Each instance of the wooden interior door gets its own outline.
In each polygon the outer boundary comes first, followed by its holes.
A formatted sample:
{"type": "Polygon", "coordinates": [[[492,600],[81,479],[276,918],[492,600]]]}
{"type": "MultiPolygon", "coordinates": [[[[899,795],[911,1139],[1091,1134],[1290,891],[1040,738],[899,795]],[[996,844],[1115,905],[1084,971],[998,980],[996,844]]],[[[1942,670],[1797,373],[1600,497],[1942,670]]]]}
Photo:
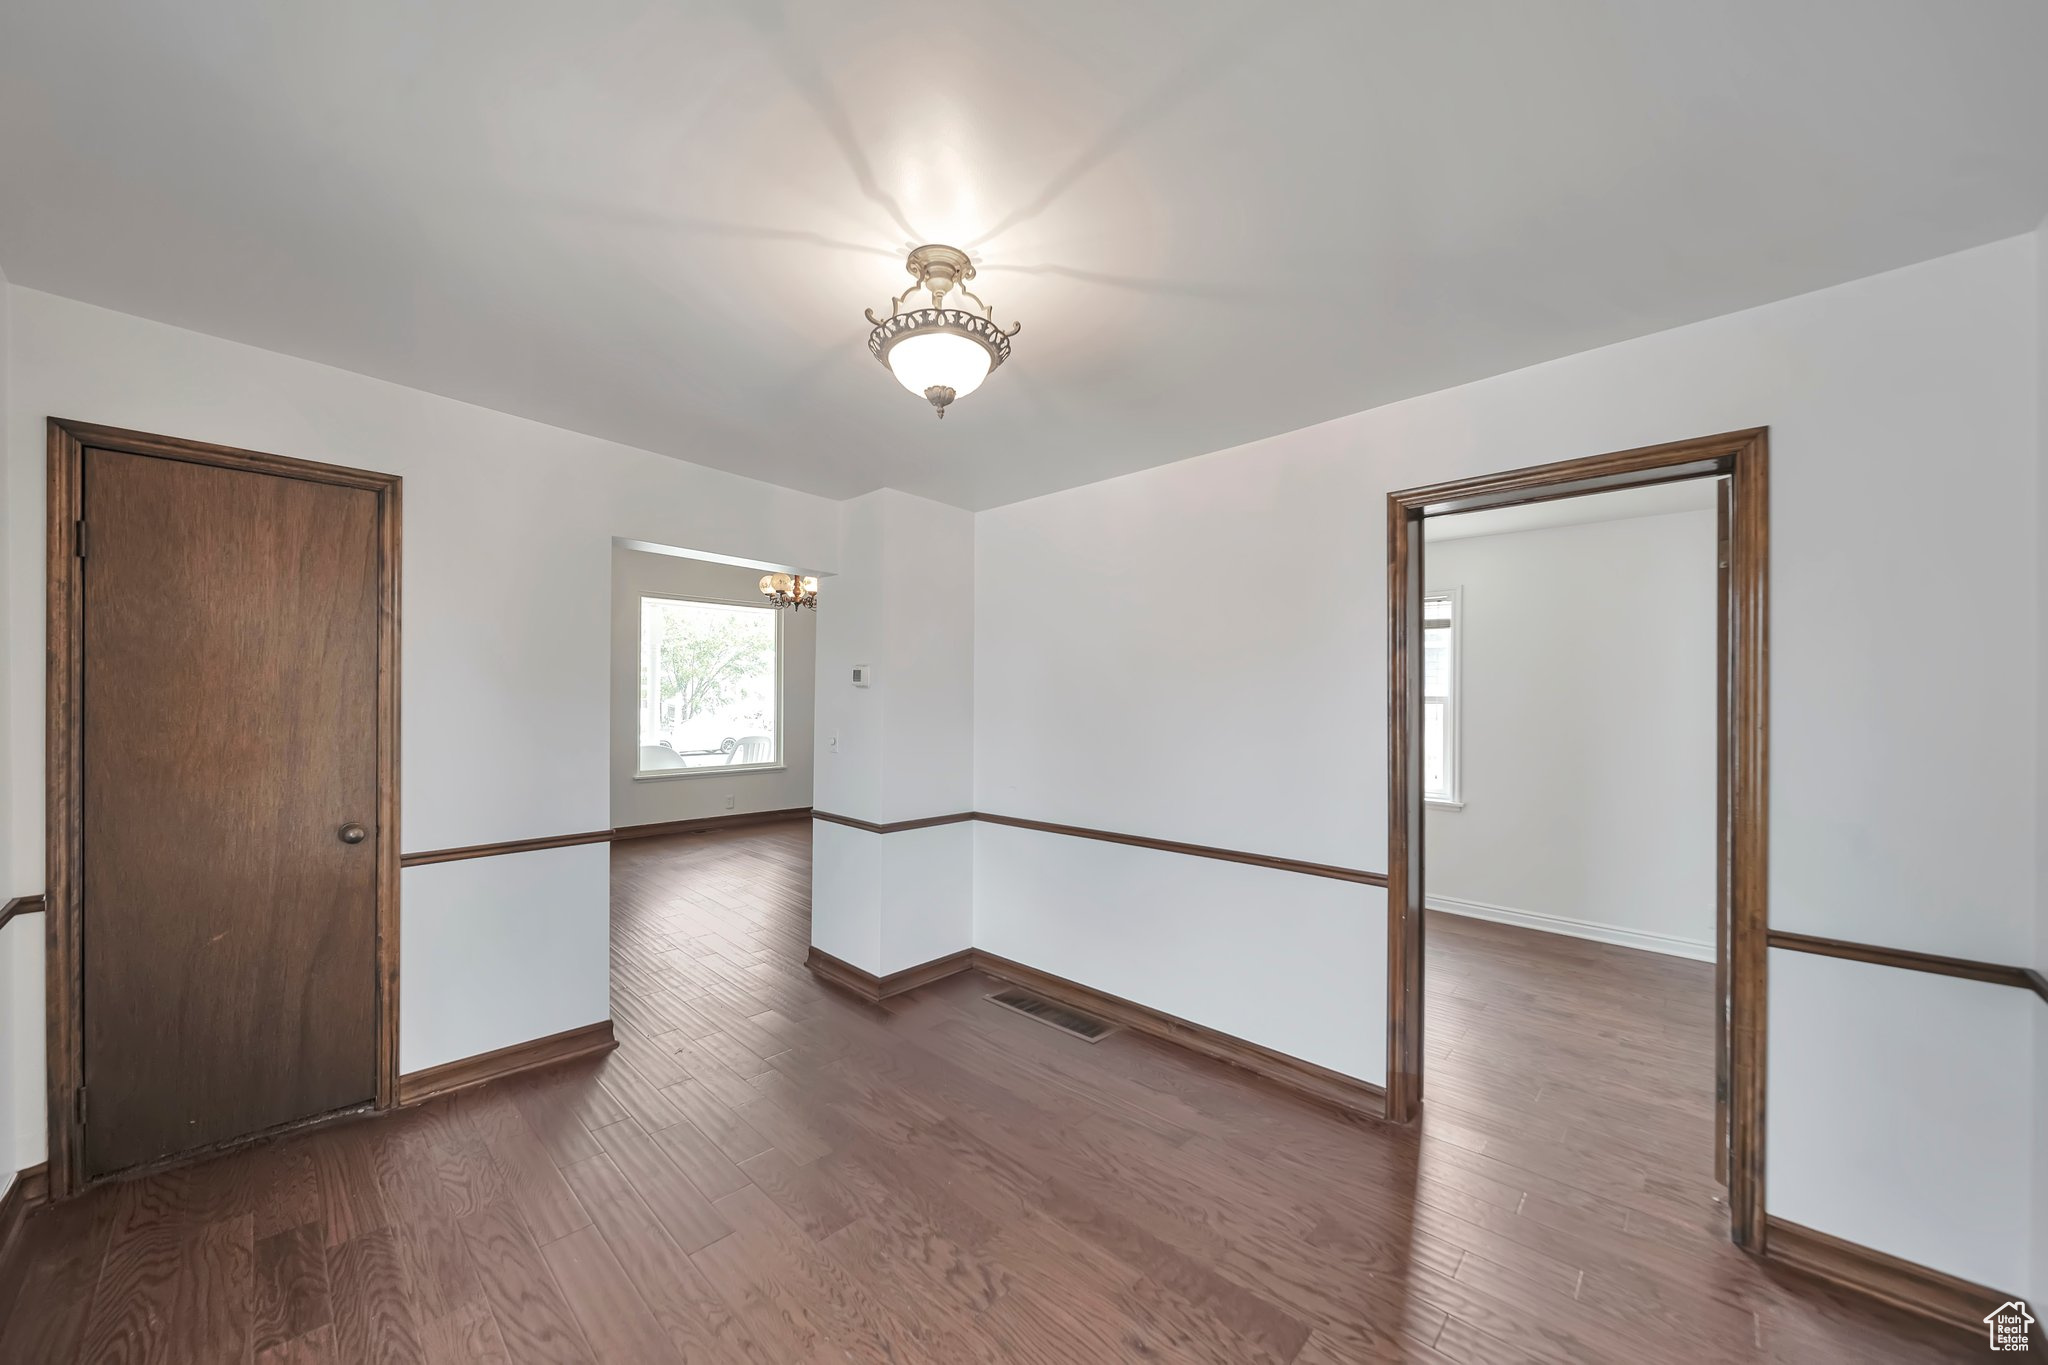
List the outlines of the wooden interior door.
{"type": "Polygon", "coordinates": [[[82,451],[78,572],[82,581],[77,688],[79,1045],[83,1178],[88,1179],[374,1101],[379,1077],[380,706],[380,532],[378,492],[271,472],[89,446],[82,451]]]}

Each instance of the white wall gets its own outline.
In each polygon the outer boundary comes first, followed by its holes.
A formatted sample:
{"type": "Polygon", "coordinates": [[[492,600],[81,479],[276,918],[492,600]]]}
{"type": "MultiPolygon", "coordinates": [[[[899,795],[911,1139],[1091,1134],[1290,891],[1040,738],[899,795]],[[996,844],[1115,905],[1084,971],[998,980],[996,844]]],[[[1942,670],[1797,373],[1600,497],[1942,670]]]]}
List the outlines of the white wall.
{"type": "Polygon", "coordinates": [[[1423,562],[1429,591],[1460,589],[1459,809],[1426,810],[1426,890],[1432,907],[1711,961],[1715,934],[1717,516],[1710,509],[1427,542],[1423,562]]]}
{"type": "MultiPolygon", "coordinates": [[[[609,818],[609,582],[613,536],[843,571],[819,623],[817,805],[878,821],[976,808],[1373,869],[1385,865],[1383,499],[1390,488],[1767,423],[1774,452],[1772,922],[1784,928],[1998,961],[2048,960],[2040,898],[2041,449],[2038,242],[2028,237],[974,517],[887,493],[842,506],[262,351],[17,289],[4,291],[11,329],[5,419],[5,823],[0,842],[5,895],[42,888],[43,419],[55,414],[397,472],[406,477],[405,848],[421,849],[602,827],[609,818]],[[1926,647],[1928,621],[1973,643],[1972,704],[1958,707],[1953,652],[1926,647]],[[1958,514],[1923,523],[1933,487],[1990,490],[1958,514]],[[877,666],[875,689],[846,687],[851,662],[877,666]]],[[[819,896],[849,908],[817,941],[871,971],[891,971],[974,940],[998,952],[1374,1081],[1382,1078],[1384,902],[1373,888],[981,825],[881,836],[819,825],[819,896]],[[897,886],[911,912],[885,924],[897,886]]],[[[2041,1072],[2040,1009],[2009,989],[1773,952],[1768,1196],[1773,1212],[1959,1274],[2042,1293],[2040,1099],[2011,1078],[2041,1072]],[[1901,1086],[1932,1084],[1939,1104],[1900,1105],[1901,1086]]],[[[412,1069],[589,1021],[602,1006],[604,876],[595,852],[570,849],[407,871],[404,1064],[412,1069]]],[[[16,1166],[41,1159],[40,940],[15,925],[14,1030],[16,1166]]]]}
{"type": "Polygon", "coordinates": [[[609,907],[609,847],[598,844],[420,866],[404,871],[402,889],[400,1070],[405,1073],[610,1018],[609,907]]]}
{"type": "Polygon", "coordinates": [[[1879,967],[1805,953],[1773,949],[1770,956],[1766,1195],[1770,1214],[2009,1292],[2024,1292],[2028,1281],[2031,1138],[2027,1077],[2029,1014],[2042,1007],[2021,990],[1928,973],[1879,967]]]}
{"type": "MultiPolygon", "coordinates": [[[[2037,487],[2034,240],[2022,237],[1791,300],[1605,348],[1159,469],[978,514],[975,790],[979,809],[1384,870],[1384,523],[1388,490],[1757,425],[1772,427],[1771,922],[1783,928],[1995,961],[2025,961],[2036,938],[2037,487]],[[1931,624],[1972,644],[1971,700],[1958,706],[1955,652],[1927,646],[1931,624]],[[1986,490],[1949,516],[1927,517],[1940,488],[1986,490]]],[[[1856,1229],[1870,1246],[2003,1286],[2026,1284],[2030,1169],[2029,1037],[2008,988],[1965,982],[1970,998],[1915,990],[1895,968],[1850,964],[1799,978],[1811,993],[1771,1021],[1769,1206],[1825,1231],[1856,1229]],[[1903,1105],[1897,1096],[1920,1080],[1890,1035],[1840,1028],[1872,999],[1910,996],[1923,1046],[1983,1060],[1941,1080],[1954,1105],[1903,1105]],[[1905,1154],[1940,1148],[1947,1159],[1917,1166],[1905,1154]],[[1865,1079],[1897,1078],[1880,1096],[1865,1079]]],[[[1378,1055],[1384,974],[1357,943],[1384,932],[1379,898],[1358,898],[1359,929],[1336,930],[1308,879],[1270,871],[1240,905],[1269,955],[1295,965],[1257,983],[1234,1030],[1262,1043],[1327,1030],[1326,1053],[1378,1055]],[[1350,958],[1360,1042],[1301,987],[1350,958]]],[[[979,940],[1063,917],[1068,938],[1092,940],[1080,979],[1114,990],[1164,954],[1184,973],[1221,974],[1242,937],[1205,941],[1168,875],[1122,853],[1115,901],[1084,916],[1058,904],[1051,889],[1109,875],[1094,844],[1045,840],[1034,872],[1042,888],[976,925],[979,940]]],[[[1163,982],[1124,994],[1170,1009],[1163,982]]],[[[1378,1065],[1357,1059],[1344,1068],[1377,1081],[1378,1065]]]]}
{"type": "Polygon", "coordinates": [[[842,571],[822,588],[818,626],[819,690],[817,698],[818,749],[815,789],[817,808],[882,823],[969,809],[973,794],[974,517],[970,513],[893,490],[882,490],[842,503],[842,571]],[[873,681],[866,689],[851,686],[853,665],[870,665],[873,681]]]}
{"type": "Polygon", "coordinates": [[[1385,1047],[1384,989],[1386,946],[1383,891],[1377,887],[999,825],[975,824],[975,946],[1352,1076],[1383,1082],[1385,1047]]]}
{"type": "Polygon", "coordinates": [[[974,947],[974,826],[963,822],[880,834],[821,819],[813,823],[813,945],[862,970],[881,977],[974,947]]]}
{"type": "Polygon", "coordinates": [[[829,585],[822,584],[816,640],[818,689],[815,698],[814,808],[879,822],[883,793],[886,689],[852,686],[851,671],[857,664],[881,670],[887,625],[884,609],[884,512],[887,501],[878,492],[842,503],[839,516],[841,574],[829,585]]]}
{"type": "MultiPolygon", "coordinates": [[[[840,573],[820,590],[815,808],[884,824],[966,811],[973,798],[974,518],[969,513],[889,489],[842,504],[840,573]],[[851,686],[854,665],[867,664],[873,681],[865,689],[851,686]]],[[[882,835],[820,820],[813,825],[813,944],[864,971],[886,975],[972,946],[974,833],[964,822],[882,835]]]]}
{"type": "MultiPolygon", "coordinates": [[[[835,503],[287,357],[22,289],[10,290],[13,342],[6,440],[6,776],[14,798],[2,844],[11,857],[6,895],[42,889],[44,418],[55,415],[397,473],[404,486],[402,848],[413,851],[602,828],[610,824],[610,593],[614,536],[832,570],[838,553],[835,503]]],[[[404,974],[401,1001],[402,1065],[419,1068],[604,1018],[607,879],[602,851],[574,848],[409,869],[402,876],[404,974]],[[544,912],[569,935],[535,931],[544,912]]],[[[14,1154],[24,1164],[42,1158],[42,1070],[16,1078],[17,1101],[29,1109],[33,1147],[14,1154]]],[[[37,941],[28,976],[42,972],[37,941]]],[[[32,1051],[42,1048],[38,1013],[32,1051]]]]}
{"type": "MultiPolygon", "coordinates": [[[[2038,446],[2036,563],[2037,569],[2037,680],[2048,680],[2048,220],[2035,234],[2037,437],[2038,446]]],[[[2048,1302],[2048,1005],[2036,999],[2032,1011],[2034,1122],[2033,1139],[2034,1167],[2031,1299],[2037,1306],[2048,1302]]],[[[2037,792],[2035,847],[2036,860],[2034,968],[2048,974],[2048,685],[2036,692],[2037,792]]]]}
{"type": "MultiPolygon", "coordinates": [[[[1385,763],[1371,752],[1385,710],[1365,690],[1383,669],[1383,641],[1360,618],[1361,600],[1383,593],[1379,549],[1358,525],[1381,513],[1368,477],[1334,445],[1283,437],[1264,446],[1279,458],[1215,455],[977,515],[976,810],[1383,871],[1385,763]]],[[[1373,1082],[1384,1081],[1384,892],[1368,886],[992,827],[977,829],[976,946],[1373,1082]],[[1233,998],[1192,992],[1256,963],[1233,998]],[[1227,905],[1188,898],[1195,887],[1232,888],[1240,897],[1227,905]],[[1196,932],[1235,916],[1235,932],[1196,932]],[[1342,978],[1336,997],[1312,987],[1342,978]]]]}
{"type": "Polygon", "coordinates": [[[782,613],[782,769],[729,773],[714,769],[691,770],[690,776],[637,779],[641,595],[650,594],[759,604],[761,570],[616,546],[613,552],[611,702],[611,824],[619,827],[751,812],[805,808],[812,804],[817,617],[808,609],[782,613]]]}
{"type": "Polygon", "coordinates": [[[0,1191],[4,1191],[16,1173],[43,1160],[47,1148],[44,1093],[45,1060],[43,950],[45,923],[42,915],[19,916],[0,931],[0,1022],[8,1031],[0,1045],[0,1083],[7,1087],[0,1095],[0,1143],[4,1145],[4,1169],[0,1169],[0,1191]]]}

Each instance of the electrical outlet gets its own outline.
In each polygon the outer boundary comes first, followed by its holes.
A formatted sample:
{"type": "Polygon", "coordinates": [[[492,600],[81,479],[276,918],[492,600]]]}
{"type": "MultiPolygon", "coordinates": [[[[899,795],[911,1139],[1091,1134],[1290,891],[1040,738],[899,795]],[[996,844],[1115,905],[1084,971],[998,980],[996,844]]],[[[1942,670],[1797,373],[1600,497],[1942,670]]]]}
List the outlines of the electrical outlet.
{"type": "Polygon", "coordinates": [[[736,796],[733,794],[726,794],[724,801],[724,805],[726,809],[730,810],[735,808],[736,802],[736,796]]]}

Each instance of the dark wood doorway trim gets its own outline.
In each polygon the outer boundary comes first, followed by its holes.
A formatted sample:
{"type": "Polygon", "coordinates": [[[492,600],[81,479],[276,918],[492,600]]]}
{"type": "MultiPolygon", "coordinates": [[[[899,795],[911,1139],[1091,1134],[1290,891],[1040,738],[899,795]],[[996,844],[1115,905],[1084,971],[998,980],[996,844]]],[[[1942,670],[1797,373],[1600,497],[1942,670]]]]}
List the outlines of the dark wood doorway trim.
{"type": "Polygon", "coordinates": [[[1755,1253],[1764,1250],[1764,1124],[1767,962],[1768,556],[1768,431],[1759,428],[1393,492],[1387,503],[1389,708],[1387,1117],[1403,1123],[1418,1117],[1423,1091],[1423,805],[1419,748],[1422,568],[1421,523],[1426,517],[1701,477],[1728,477],[1727,562],[1721,580],[1722,721],[1719,760],[1722,919],[1726,926],[1727,1177],[1733,1241],[1755,1253]]]}
{"type": "Polygon", "coordinates": [[[62,1199],[82,1189],[82,1129],[76,1102],[83,1076],[80,885],[82,760],[83,580],[76,538],[83,500],[84,451],[89,447],[369,490],[378,497],[379,577],[377,716],[376,1107],[389,1108],[397,1097],[399,957],[399,716],[401,479],[390,475],[53,418],[48,421],[48,690],[46,712],[46,980],[49,1176],[52,1199],[62,1199]]]}

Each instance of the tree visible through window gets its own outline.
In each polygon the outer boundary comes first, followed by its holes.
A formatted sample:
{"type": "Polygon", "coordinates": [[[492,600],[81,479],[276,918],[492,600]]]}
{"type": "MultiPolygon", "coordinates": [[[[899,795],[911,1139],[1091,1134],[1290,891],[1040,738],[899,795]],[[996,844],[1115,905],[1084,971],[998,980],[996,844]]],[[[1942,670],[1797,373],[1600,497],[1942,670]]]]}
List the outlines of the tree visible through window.
{"type": "Polygon", "coordinates": [[[781,612],[771,608],[646,596],[641,599],[640,774],[694,769],[772,766],[780,763],[781,674],[779,660],[781,612]]]}
{"type": "Polygon", "coordinates": [[[1458,591],[1425,593],[1423,605],[1422,756],[1424,800],[1453,806],[1458,803],[1457,756],[1458,591]]]}

